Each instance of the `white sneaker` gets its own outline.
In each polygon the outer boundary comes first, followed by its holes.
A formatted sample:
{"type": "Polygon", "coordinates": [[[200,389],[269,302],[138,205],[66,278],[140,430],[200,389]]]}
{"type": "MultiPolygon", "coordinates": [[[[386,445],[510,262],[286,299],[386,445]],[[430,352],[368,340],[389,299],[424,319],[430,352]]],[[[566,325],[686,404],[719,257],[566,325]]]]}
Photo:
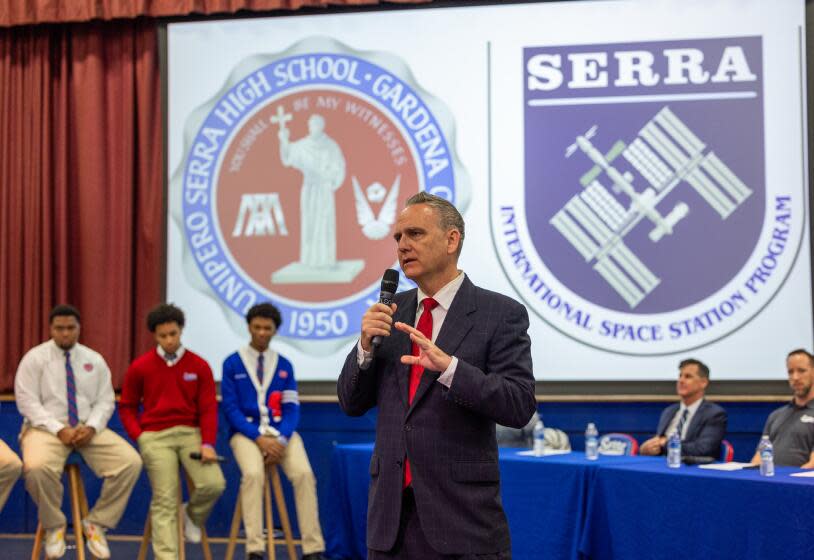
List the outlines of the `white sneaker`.
{"type": "Polygon", "coordinates": [[[61,558],[64,556],[66,548],[65,543],[65,526],[47,530],[45,537],[45,554],[48,559],[56,559],[61,558]]]}
{"type": "Polygon", "coordinates": [[[83,533],[87,544],[88,549],[92,555],[101,560],[109,559],[111,555],[110,550],[105,535],[105,529],[98,525],[87,520],[82,520],[83,533]]]}
{"type": "Polygon", "coordinates": [[[192,521],[187,512],[188,504],[184,504],[184,534],[186,542],[196,543],[200,543],[202,539],[202,530],[192,521]]]}

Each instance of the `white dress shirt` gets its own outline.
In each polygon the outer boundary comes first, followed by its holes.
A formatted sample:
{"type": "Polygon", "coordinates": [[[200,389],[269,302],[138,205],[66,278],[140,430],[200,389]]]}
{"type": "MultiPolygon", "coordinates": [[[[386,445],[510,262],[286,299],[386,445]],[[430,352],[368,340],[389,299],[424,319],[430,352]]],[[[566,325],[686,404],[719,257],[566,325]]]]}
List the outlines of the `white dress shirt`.
{"type": "Polygon", "coordinates": [[[694,416],[704,399],[699,397],[695,402],[688,406],[682,401],[678,410],[669,424],[664,434],[668,436],[676,429],[684,410],[688,410],[687,418],[682,427],[682,432],[680,435],[681,439],[684,440],[689,426],[694,416]]]}
{"type": "MultiPolygon", "coordinates": [[[[68,412],[65,350],[61,349],[52,339],[29,350],[19,364],[15,378],[15,396],[18,409],[28,425],[44,429],[56,435],[60,430],[68,425],[68,412]]],[[[97,433],[105,428],[115,408],[114,395],[109,367],[100,354],[83,345],[77,343],[69,350],[71,364],[75,379],[78,414],[80,423],[94,428],[97,433]]]]}
{"type": "Polygon", "coordinates": [[[180,361],[183,356],[185,352],[185,348],[183,346],[179,346],[175,353],[175,358],[171,360],[167,358],[168,355],[163,349],[160,345],[157,345],[157,352],[160,357],[165,361],[168,367],[172,367],[180,361]]]}
{"type": "MultiPolygon", "coordinates": [[[[431,312],[433,320],[433,327],[431,341],[435,342],[451,305],[465,278],[465,273],[460,272],[456,277],[437,292],[433,298],[438,304],[431,312]]],[[[447,387],[451,386],[458,362],[457,358],[452,355],[450,364],[437,380],[447,387]]],[[[357,344],[357,359],[361,369],[367,369],[372,360],[372,353],[366,351],[361,347],[361,338],[357,344]]],[[[418,303],[414,325],[416,327],[424,309],[423,302],[428,296],[418,287],[417,294],[418,303]]]]}

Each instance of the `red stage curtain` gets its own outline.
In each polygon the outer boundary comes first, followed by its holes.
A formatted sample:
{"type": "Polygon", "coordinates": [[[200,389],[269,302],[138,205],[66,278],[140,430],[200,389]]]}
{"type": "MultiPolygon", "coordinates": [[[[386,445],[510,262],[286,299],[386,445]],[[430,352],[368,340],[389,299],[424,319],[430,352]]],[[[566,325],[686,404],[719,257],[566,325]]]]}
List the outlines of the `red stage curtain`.
{"type": "MultiPolygon", "coordinates": [[[[291,10],[307,7],[317,7],[377,4],[379,0],[61,0],[5,0],[0,6],[0,27],[42,23],[91,21],[95,19],[108,20],[141,16],[160,17],[196,14],[222,14],[235,13],[242,10],[258,12],[284,9],[291,10]]],[[[415,3],[428,2],[432,0],[391,0],[392,3],[415,3]]]]}
{"type": "MultiPolygon", "coordinates": [[[[78,306],[83,315],[81,340],[104,355],[113,373],[114,386],[118,387],[129,360],[152,343],[142,321],[147,309],[161,300],[164,253],[163,233],[164,208],[162,178],[162,124],[156,29],[153,21],[133,20],[118,22],[0,29],[0,326],[0,391],[11,390],[17,363],[27,349],[48,338],[47,313],[54,304],[67,301],[78,306]]],[[[75,2],[37,2],[33,6],[69,5],[75,2]]]]}

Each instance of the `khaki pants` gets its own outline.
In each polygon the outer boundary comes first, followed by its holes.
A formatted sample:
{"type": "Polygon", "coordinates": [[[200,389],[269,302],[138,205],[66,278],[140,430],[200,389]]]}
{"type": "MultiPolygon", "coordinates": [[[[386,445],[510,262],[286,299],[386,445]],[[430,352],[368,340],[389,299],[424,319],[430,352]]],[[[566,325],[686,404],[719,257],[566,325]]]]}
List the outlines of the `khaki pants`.
{"type": "Polygon", "coordinates": [[[176,560],[178,556],[178,541],[177,513],[179,485],[179,461],[191,479],[195,490],[191,492],[187,511],[189,516],[196,525],[203,527],[215,503],[225,489],[225,480],[218,463],[206,464],[190,458],[190,452],[201,452],[201,439],[199,429],[186,426],[177,426],[156,432],[143,432],[137,440],[150,481],[153,494],[150,507],[153,552],[156,560],[176,560]]]}
{"type": "Polygon", "coordinates": [[[22,463],[20,459],[8,446],[4,441],[0,440],[0,510],[1,512],[15,483],[19,477],[22,470],[22,463]]]}
{"type": "MultiPolygon", "coordinates": [[[[291,436],[280,464],[283,471],[292,484],[294,490],[298,524],[301,532],[303,554],[322,552],[325,548],[318,515],[315,477],[311,468],[301,437],[295,432],[291,436]]],[[[235,434],[230,441],[231,448],[241,471],[240,497],[243,511],[243,522],[247,539],[246,552],[263,552],[265,548],[265,541],[263,537],[263,524],[262,505],[265,470],[262,454],[256,443],[241,434],[235,434]]]]}
{"type": "MultiPolygon", "coordinates": [[[[140,474],[142,463],[138,453],[121,437],[108,428],[94,435],[84,447],[76,449],[93,472],[104,480],[100,495],[88,517],[89,521],[108,528],[115,527],[123,513],[132,490],[140,474]]],[[[46,530],[64,526],[67,520],[61,510],[63,494],[62,474],[66,460],[74,448],[64,445],[58,437],[42,429],[26,427],[21,436],[25,486],[39,510],[39,519],[46,530]]]]}

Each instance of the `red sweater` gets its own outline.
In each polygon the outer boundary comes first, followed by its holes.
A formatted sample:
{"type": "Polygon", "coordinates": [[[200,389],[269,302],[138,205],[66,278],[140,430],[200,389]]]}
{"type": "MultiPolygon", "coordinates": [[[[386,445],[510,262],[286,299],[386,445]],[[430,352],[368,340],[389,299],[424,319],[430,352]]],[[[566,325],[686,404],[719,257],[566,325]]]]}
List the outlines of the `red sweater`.
{"type": "Polygon", "coordinates": [[[143,431],[158,431],[180,425],[200,427],[203,444],[215,445],[217,429],[217,408],[215,384],[210,367],[203,358],[186,349],[178,362],[170,368],[154,348],[134,360],[129,367],[123,382],[119,410],[121,420],[130,437],[135,441],[143,431]],[[143,410],[139,414],[139,405],[143,405],[143,410]]]}

